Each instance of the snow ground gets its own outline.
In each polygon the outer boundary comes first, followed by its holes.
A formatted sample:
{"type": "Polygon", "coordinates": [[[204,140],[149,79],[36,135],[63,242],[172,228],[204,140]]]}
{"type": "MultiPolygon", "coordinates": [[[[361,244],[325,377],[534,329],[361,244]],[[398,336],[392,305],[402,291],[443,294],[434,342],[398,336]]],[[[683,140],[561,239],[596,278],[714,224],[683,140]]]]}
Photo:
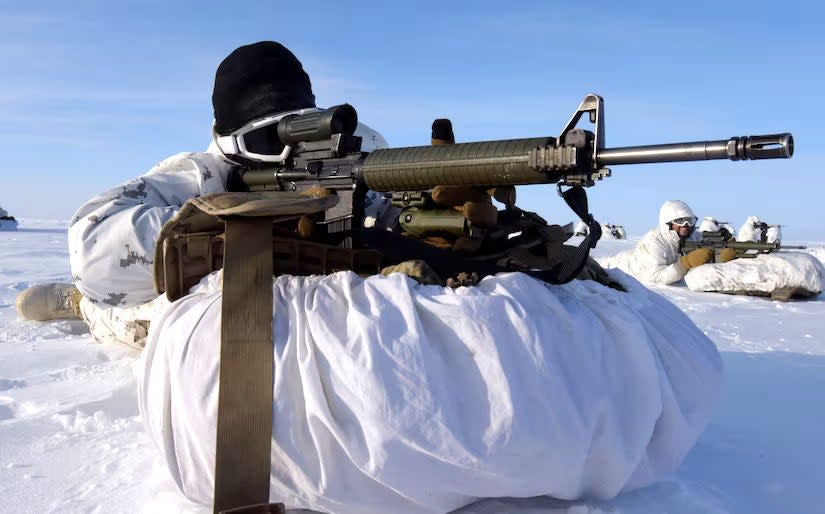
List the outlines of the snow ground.
{"type": "MultiPolygon", "coordinates": [[[[207,513],[211,510],[191,503],[179,494],[140,422],[131,367],[137,353],[122,347],[96,344],[80,321],[41,323],[17,320],[14,305],[15,294],[32,284],[55,281],[70,282],[65,221],[23,219],[17,232],[0,232],[0,499],[0,512],[18,513],[33,512],[89,513],[106,512],[168,512],[207,513]]],[[[717,343],[726,365],[725,389],[715,418],[679,471],[669,480],[606,502],[563,502],[546,498],[486,500],[460,510],[462,514],[506,512],[556,514],[615,513],[819,513],[825,504],[825,438],[821,437],[825,414],[825,296],[806,302],[781,304],[758,298],[692,292],[683,287],[656,286],[655,290],[678,305],[717,343]]],[[[601,241],[595,255],[609,255],[634,245],[637,239],[601,241]]],[[[813,243],[808,251],[825,261],[825,242],[813,243]]]]}

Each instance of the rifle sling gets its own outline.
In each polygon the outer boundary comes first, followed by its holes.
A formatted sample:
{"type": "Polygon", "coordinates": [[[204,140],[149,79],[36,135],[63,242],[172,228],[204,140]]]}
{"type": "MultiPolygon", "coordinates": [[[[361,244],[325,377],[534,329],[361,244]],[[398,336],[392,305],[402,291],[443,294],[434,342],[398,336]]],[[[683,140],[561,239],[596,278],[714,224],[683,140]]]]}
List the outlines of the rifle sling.
{"type": "Polygon", "coordinates": [[[567,255],[564,258],[557,273],[561,281],[555,283],[565,283],[574,279],[583,269],[589,257],[589,250],[595,247],[602,234],[601,226],[593,217],[589,210],[586,190],[580,186],[573,186],[563,192],[559,187],[559,193],[571,209],[588,227],[588,233],[578,247],[567,255]]]}
{"type": "Polygon", "coordinates": [[[215,477],[214,512],[259,504],[246,512],[276,512],[277,506],[268,505],[271,465],[272,414],[273,396],[273,348],[272,335],[273,313],[272,278],[273,263],[272,246],[272,218],[228,216],[224,219],[226,240],[223,274],[223,296],[221,316],[221,341],[215,477]]]}

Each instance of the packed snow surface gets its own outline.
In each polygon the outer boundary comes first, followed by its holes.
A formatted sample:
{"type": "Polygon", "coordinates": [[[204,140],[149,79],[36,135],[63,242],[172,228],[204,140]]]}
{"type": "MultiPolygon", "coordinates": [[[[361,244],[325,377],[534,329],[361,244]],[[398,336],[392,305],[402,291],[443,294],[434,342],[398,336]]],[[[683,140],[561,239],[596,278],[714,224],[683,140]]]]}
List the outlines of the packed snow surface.
{"type": "MultiPolygon", "coordinates": [[[[137,353],[124,347],[94,343],[82,321],[39,323],[18,320],[14,308],[15,294],[33,284],[53,281],[70,282],[65,221],[22,219],[18,231],[0,233],[0,498],[0,512],[153,512],[209,513],[209,508],[193,504],[178,493],[158,453],[143,430],[137,407],[135,378],[132,369],[137,353]]],[[[759,298],[690,291],[681,283],[674,286],[652,286],[690,316],[716,342],[725,363],[725,384],[720,405],[711,423],[678,472],[667,481],[602,502],[563,502],[547,498],[486,500],[459,510],[463,513],[716,513],[819,513],[825,503],[825,440],[822,436],[825,413],[825,296],[808,302],[778,303],[759,298]]],[[[609,255],[633,246],[638,239],[601,241],[595,255],[609,255]]],[[[808,242],[809,253],[825,260],[825,242],[808,242]]]]}

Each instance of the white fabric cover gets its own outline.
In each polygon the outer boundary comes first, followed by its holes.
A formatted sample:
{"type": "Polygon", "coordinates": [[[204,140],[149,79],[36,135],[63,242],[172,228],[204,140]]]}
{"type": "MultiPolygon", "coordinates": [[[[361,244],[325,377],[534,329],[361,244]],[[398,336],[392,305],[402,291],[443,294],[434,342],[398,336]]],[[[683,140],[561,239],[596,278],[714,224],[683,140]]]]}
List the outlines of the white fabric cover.
{"type": "MultiPolygon", "coordinates": [[[[157,295],[153,287],[152,272],[155,241],[162,227],[188,199],[206,194],[226,191],[226,182],[233,163],[221,155],[213,142],[205,153],[180,153],[166,159],[142,176],[119,185],[91,199],[74,214],[69,226],[68,242],[73,278],[76,286],[84,296],[106,307],[132,307],[153,300],[157,295]]],[[[362,150],[367,151],[386,147],[387,143],[379,133],[360,123],[354,134],[362,137],[362,150]]],[[[389,204],[382,196],[373,193],[374,202],[367,208],[366,215],[374,218],[389,204]]]]}
{"type": "Polygon", "coordinates": [[[587,224],[580,220],[575,224],[574,235],[577,236],[584,236],[588,235],[589,231],[587,224]]]}
{"type": "MultiPolygon", "coordinates": [[[[679,263],[679,246],[680,240],[678,234],[670,229],[668,223],[673,220],[684,217],[695,217],[692,210],[682,201],[666,201],[660,209],[659,225],[645,234],[635,248],[621,252],[613,256],[595,258],[604,268],[618,268],[642,281],[663,284],[670,284],[681,280],[686,272],[679,263]]],[[[701,234],[695,230],[688,239],[695,240],[701,239],[701,234]]]]}
{"type": "Polygon", "coordinates": [[[769,293],[778,288],[801,287],[812,292],[822,291],[825,283],[825,266],[814,256],[808,253],[783,251],[769,254],[761,254],[754,258],[741,258],[725,263],[703,265],[693,269],[685,276],[685,283],[692,291],[707,291],[730,292],[757,291],[769,293]]]}
{"type": "MultiPolygon", "coordinates": [[[[670,473],[681,462],[705,426],[720,388],[721,362],[715,346],[677,307],[619,271],[610,274],[629,288],[626,294],[587,280],[552,287],[517,272],[485,278],[478,287],[455,289],[420,285],[404,275],[361,277],[346,271],[323,277],[279,277],[274,280],[274,386],[271,499],[294,506],[338,513],[443,513],[486,497],[551,495],[560,499],[607,498],[650,483],[670,473]]],[[[221,274],[216,271],[178,301],[154,324],[138,370],[139,407],[148,432],[157,444],[177,484],[190,499],[207,505],[212,499],[219,356],[221,274]]]]}

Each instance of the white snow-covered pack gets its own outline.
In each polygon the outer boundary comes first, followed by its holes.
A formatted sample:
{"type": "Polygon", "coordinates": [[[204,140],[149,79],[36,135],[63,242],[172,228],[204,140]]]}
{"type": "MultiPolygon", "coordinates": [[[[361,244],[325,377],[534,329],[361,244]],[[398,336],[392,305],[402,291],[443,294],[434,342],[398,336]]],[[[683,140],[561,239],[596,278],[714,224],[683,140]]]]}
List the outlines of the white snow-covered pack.
{"type": "MultiPolygon", "coordinates": [[[[271,499],[295,506],[339,513],[446,512],[482,498],[550,495],[561,499],[604,498],[651,483],[676,469],[705,427],[720,389],[721,361],[715,346],[679,309],[619,270],[609,273],[628,288],[626,294],[587,280],[552,287],[518,272],[487,277],[476,287],[454,289],[421,285],[402,274],[362,278],[350,272],[308,277],[281,276],[274,279],[274,385],[271,499]]],[[[143,420],[184,495],[202,504],[212,503],[220,346],[221,271],[207,276],[154,323],[139,365],[139,403],[143,420]]]]}
{"type": "Polygon", "coordinates": [[[754,258],[740,258],[726,263],[708,264],[696,267],[686,274],[684,278],[688,288],[694,291],[708,291],[744,294],[753,294],[769,296],[778,291],[799,289],[811,294],[817,294],[822,291],[825,284],[825,266],[812,254],[801,252],[777,252],[768,254],[761,254],[754,258]]]}

